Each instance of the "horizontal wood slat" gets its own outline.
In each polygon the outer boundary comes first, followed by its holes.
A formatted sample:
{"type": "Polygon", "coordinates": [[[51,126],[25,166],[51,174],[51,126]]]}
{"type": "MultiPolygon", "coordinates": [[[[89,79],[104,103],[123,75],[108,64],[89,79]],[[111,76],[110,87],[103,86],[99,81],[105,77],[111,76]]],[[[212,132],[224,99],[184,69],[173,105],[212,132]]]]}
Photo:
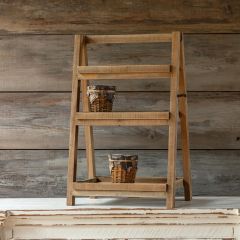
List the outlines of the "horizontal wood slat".
{"type": "MultiPolygon", "coordinates": [[[[98,177],[96,178],[100,180],[100,182],[95,179],[90,179],[83,181],[73,183],[73,187],[74,191],[106,191],[110,190],[115,191],[131,191],[135,192],[139,191],[146,192],[166,192],[167,188],[167,183],[166,185],[167,179],[165,178],[153,177],[149,178],[143,177],[139,178],[137,177],[134,184],[130,183],[120,184],[122,183],[112,183],[111,177],[98,177]]],[[[176,187],[183,187],[183,178],[176,178],[176,187]]]]}
{"type": "Polygon", "coordinates": [[[101,118],[100,120],[94,119],[86,119],[82,120],[77,120],[76,123],[77,125],[88,126],[165,126],[169,124],[169,121],[167,120],[156,120],[148,119],[144,120],[138,119],[132,119],[128,120],[120,119],[121,120],[115,119],[111,120],[107,119],[102,120],[101,118]]]}
{"type": "MultiPolygon", "coordinates": [[[[0,150],[0,170],[1,168],[0,181],[1,185],[0,190],[0,197],[65,197],[66,187],[66,181],[68,150],[0,150]]],[[[239,161],[240,157],[240,150],[191,150],[192,173],[193,179],[193,195],[235,196],[239,196],[239,191],[240,179],[239,175],[240,167],[239,161]]],[[[109,175],[108,160],[108,153],[133,154],[138,154],[139,157],[137,178],[153,176],[166,176],[167,162],[167,150],[162,150],[96,150],[96,157],[97,175],[109,175]]],[[[79,155],[78,176],[82,178],[87,178],[85,170],[86,166],[85,151],[79,151],[79,155]]],[[[181,152],[179,152],[177,163],[177,176],[182,176],[181,165],[181,152]]]]}
{"type": "Polygon", "coordinates": [[[91,1],[86,0],[78,1],[59,0],[43,1],[36,1],[32,0],[28,1],[20,0],[13,5],[11,0],[6,0],[0,7],[1,16],[0,19],[1,24],[0,31],[1,34],[32,33],[41,33],[45,34],[49,33],[68,34],[80,33],[97,34],[105,34],[109,32],[112,34],[135,33],[149,33],[178,31],[201,33],[227,33],[240,32],[240,5],[238,0],[225,1],[217,0],[212,1],[208,0],[204,1],[187,1],[181,0],[177,1],[171,0],[167,1],[145,0],[132,1],[118,0],[105,0],[104,2],[95,0],[91,1]]]}
{"type": "Polygon", "coordinates": [[[119,183],[103,182],[93,183],[75,182],[73,185],[73,190],[80,191],[128,191],[139,192],[137,191],[148,192],[154,192],[158,191],[159,192],[165,192],[167,188],[167,184],[165,183],[127,183],[123,184],[119,183]]]}
{"type": "Polygon", "coordinates": [[[92,113],[77,113],[76,116],[76,123],[80,125],[107,126],[147,126],[164,125],[168,125],[169,116],[170,116],[169,112],[121,112],[99,113],[94,113],[90,112],[92,113]]]}
{"type": "MultiPolygon", "coordinates": [[[[150,177],[152,178],[146,177],[137,177],[135,180],[135,182],[140,183],[166,183],[166,177],[150,177]]],[[[107,182],[111,182],[111,176],[97,176],[97,178],[84,180],[87,182],[96,182],[100,180],[100,181],[107,182]]],[[[176,183],[177,185],[182,184],[183,180],[183,178],[179,177],[176,178],[176,183]]],[[[97,152],[100,151],[107,151],[105,150],[97,150],[97,152]]],[[[140,150],[140,152],[143,152],[143,150],[140,150]]],[[[121,149],[120,151],[122,151],[121,149]]],[[[147,151],[149,151],[148,149],[147,151]]],[[[161,150],[160,151],[161,153],[161,150]]]]}
{"type": "Polygon", "coordinates": [[[134,35],[136,34],[120,35],[87,35],[86,38],[86,43],[104,44],[109,43],[143,43],[148,42],[171,42],[172,40],[172,34],[166,34],[162,33],[164,34],[146,34],[138,35],[140,34],[134,35]]]}
{"type": "Polygon", "coordinates": [[[86,73],[82,74],[83,73],[78,74],[78,78],[80,79],[91,80],[101,80],[118,79],[125,80],[129,81],[129,79],[145,79],[146,81],[146,78],[150,79],[169,78],[171,77],[170,73],[166,72],[152,73],[148,73],[140,72],[138,73],[88,73],[90,74],[86,73]]]}
{"type": "MultiPolygon", "coordinates": [[[[138,197],[145,198],[143,197],[150,198],[165,198],[166,196],[166,194],[167,193],[158,191],[159,192],[151,192],[151,194],[148,193],[150,192],[134,191],[136,192],[130,191],[116,191],[114,195],[114,197],[134,197],[134,198],[138,197]]],[[[79,190],[81,191],[75,190],[73,190],[73,194],[74,196],[87,197],[112,197],[113,195],[113,191],[109,190],[110,191],[98,191],[100,190],[91,191],[87,190],[85,191],[79,190]]]]}
{"type": "MultiPolygon", "coordinates": [[[[73,46],[73,36],[55,35],[35,36],[0,36],[0,55],[1,59],[0,72],[0,91],[71,91],[71,78],[73,46]],[[14,72],[12,67],[14,64],[14,72]]],[[[240,91],[240,82],[238,78],[240,74],[240,68],[238,67],[240,63],[240,34],[207,34],[185,35],[185,44],[186,66],[188,89],[190,91],[240,91]]],[[[89,65],[95,65],[128,64],[166,64],[170,63],[170,44],[152,44],[122,45],[89,45],[89,65]]],[[[156,79],[117,81],[105,81],[101,80],[101,84],[115,85],[118,91],[164,91],[169,90],[169,85],[168,81],[156,79]]]]}
{"type": "Polygon", "coordinates": [[[77,125],[84,126],[164,126],[168,125],[169,121],[167,120],[162,119],[156,120],[148,119],[144,120],[138,119],[131,119],[127,120],[121,119],[111,119],[113,120],[108,119],[104,120],[100,119],[99,120],[95,119],[86,119],[82,120],[77,120],[76,123],[77,125]]]}
{"type": "Polygon", "coordinates": [[[101,119],[106,120],[104,119],[123,120],[159,120],[157,119],[165,120],[169,120],[169,116],[170,116],[169,112],[100,112],[94,112],[86,113],[78,112],[80,113],[76,113],[76,119],[83,120],[91,119],[92,120],[97,120],[101,119]]]}
{"type": "MultiPolygon", "coordinates": [[[[3,149],[64,149],[68,148],[68,137],[69,121],[70,93],[0,93],[0,129],[1,133],[0,146],[3,149]]],[[[240,102],[240,97],[239,93],[217,92],[193,92],[188,94],[189,108],[190,132],[190,145],[192,149],[234,149],[239,149],[239,132],[240,124],[239,120],[240,110],[239,106],[240,102]]],[[[130,148],[137,149],[153,149],[166,148],[168,143],[164,140],[167,135],[167,128],[163,126],[161,127],[98,127],[94,128],[95,140],[95,146],[97,149],[102,148],[125,149],[130,148]]],[[[114,104],[114,111],[168,111],[169,94],[161,92],[150,93],[144,92],[138,93],[123,93],[117,94],[114,104]]],[[[83,131],[80,127],[79,148],[86,148],[83,139],[83,131]]]]}
{"type": "Polygon", "coordinates": [[[80,79],[94,79],[98,80],[103,79],[103,80],[110,79],[126,79],[128,80],[132,78],[135,79],[159,78],[165,78],[170,77],[170,74],[171,70],[170,65],[124,65],[120,66],[82,66],[78,67],[78,75],[80,79]]]}
{"type": "Polygon", "coordinates": [[[160,72],[169,73],[171,70],[170,65],[122,65],[120,66],[79,66],[78,69],[78,73],[83,73],[81,74],[88,73],[106,73],[104,74],[111,73],[156,73],[160,72]]]}

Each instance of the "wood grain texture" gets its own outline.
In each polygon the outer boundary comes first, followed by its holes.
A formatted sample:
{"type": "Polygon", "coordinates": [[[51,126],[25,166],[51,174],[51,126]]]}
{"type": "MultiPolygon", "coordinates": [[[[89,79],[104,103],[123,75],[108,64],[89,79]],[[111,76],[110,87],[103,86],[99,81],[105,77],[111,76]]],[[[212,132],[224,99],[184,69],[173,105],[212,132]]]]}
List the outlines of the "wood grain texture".
{"type": "Polygon", "coordinates": [[[185,97],[187,93],[186,85],[185,62],[184,40],[184,36],[182,33],[181,37],[180,62],[179,84],[178,95],[179,115],[181,130],[181,146],[182,152],[183,174],[183,180],[184,192],[185,200],[189,201],[192,200],[192,194],[191,173],[191,163],[190,152],[189,131],[188,109],[187,97],[185,97]]]}
{"type": "MultiPolygon", "coordinates": [[[[1,170],[0,181],[0,197],[65,197],[66,191],[67,160],[68,156],[68,150],[0,150],[0,166],[1,170]]],[[[240,180],[239,173],[240,167],[239,162],[240,154],[240,150],[191,150],[193,188],[193,195],[239,196],[239,190],[240,180]]],[[[118,150],[114,151],[110,150],[98,150],[96,153],[96,159],[97,175],[109,175],[108,162],[107,153],[126,153],[139,155],[139,167],[137,176],[150,176],[157,177],[166,175],[167,151],[163,150],[118,150]]],[[[82,178],[87,177],[85,152],[79,150],[78,167],[78,177],[82,178]]],[[[177,175],[181,177],[181,157],[179,152],[177,163],[177,175]]]]}
{"type": "Polygon", "coordinates": [[[170,115],[168,131],[167,139],[168,139],[168,160],[167,183],[167,187],[168,185],[166,204],[167,209],[171,209],[175,208],[175,203],[176,185],[175,180],[176,182],[176,159],[177,155],[178,123],[179,113],[178,104],[178,100],[177,96],[179,92],[179,82],[180,60],[181,36],[180,32],[172,32],[172,38],[171,65],[172,67],[170,83],[170,91],[169,95],[170,95],[169,109],[170,115]]]}
{"type": "MultiPolygon", "coordinates": [[[[68,149],[70,108],[70,93],[1,93],[0,96],[0,129],[1,133],[0,144],[0,149],[68,149]]],[[[189,108],[190,134],[190,148],[195,149],[240,149],[239,133],[240,125],[239,119],[240,111],[239,105],[240,101],[240,94],[237,92],[193,92],[188,94],[189,108]]],[[[94,130],[96,149],[153,149],[167,149],[167,143],[166,139],[167,131],[167,127],[95,127],[94,130]]],[[[167,111],[169,108],[169,94],[160,92],[149,93],[145,92],[133,93],[121,93],[117,94],[114,106],[114,110],[119,111],[167,111]]],[[[79,148],[84,148],[83,135],[83,129],[80,128],[79,148]]]]}
{"type": "MultiPolygon", "coordinates": [[[[88,172],[88,178],[94,178],[96,175],[94,153],[94,144],[93,127],[91,126],[86,126],[88,125],[84,126],[84,138],[85,142],[86,154],[88,161],[88,166],[87,164],[88,172]]],[[[89,100],[87,94],[87,87],[89,83],[86,79],[80,81],[81,85],[81,97],[82,109],[81,111],[86,113],[90,111],[90,105],[89,100]]],[[[84,41],[82,46],[83,50],[81,55],[82,59],[81,66],[85,66],[88,65],[88,55],[86,41],[86,37],[84,37],[84,41]]],[[[78,150],[78,146],[76,146],[75,150],[77,151],[78,150]]],[[[77,123],[74,120],[75,124],[77,123]]],[[[76,127],[79,128],[79,126],[76,127]]],[[[76,113],[75,116],[76,118],[76,113]]]]}
{"type": "MultiPolygon", "coordinates": [[[[55,35],[38,35],[36,36],[0,36],[0,55],[1,59],[0,70],[0,91],[71,91],[72,58],[73,54],[73,36],[55,35]]],[[[191,35],[185,35],[185,50],[187,83],[189,91],[240,91],[240,82],[239,80],[240,70],[239,66],[240,62],[240,34],[195,34],[191,35]]],[[[166,43],[159,44],[155,43],[154,44],[118,45],[89,45],[89,64],[92,65],[100,64],[104,65],[113,64],[170,64],[170,45],[166,43]]],[[[126,82],[112,81],[102,81],[103,84],[111,84],[116,85],[118,90],[123,91],[161,91],[169,90],[168,81],[164,80],[130,80],[126,82]]]]}
{"type": "Polygon", "coordinates": [[[83,49],[82,46],[84,39],[83,37],[79,35],[75,35],[74,42],[73,68],[72,79],[72,85],[71,104],[71,108],[69,136],[69,148],[68,171],[68,175],[67,184],[68,188],[67,193],[67,205],[71,205],[74,204],[75,200],[71,193],[72,186],[72,182],[77,180],[76,179],[76,175],[77,167],[76,168],[77,160],[77,154],[78,142],[79,128],[76,126],[74,121],[76,112],[78,112],[80,108],[80,84],[77,78],[77,68],[79,65],[81,61],[81,53],[83,49]]]}
{"type": "Polygon", "coordinates": [[[9,0],[1,2],[0,7],[1,15],[0,19],[1,23],[0,34],[21,33],[66,33],[71,34],[75,33],[102,34],[109,32],[117,34],[124,33],[149,33],[159,31],[167,32],[174,31],[195,32],[199,33],[220,32],[239,32],[240,26],[240,4],[238,0],[224,1],[218,0],[210,1],[212,0],[195,1],[185,0],[177,1],[171,0],[166,2],[162,0],[161,1],[153,0],[146,1],[104,0],[106,1],[93,0],[90,2],[87,0],[76,1],[78,0],[69,1],[65,0],[39,1],[30,0],[28,1],[20,0],[13,3],[9,0]]]}
{"type": "Polygon", "coordinates": [[[103,44],[114,43],[139,43],[158,42],[171,42],[172,38],[172,37],[171,33],[162,33],[161,35],[157,34],[150,34],[152,35],[146,34],[140,34],[142,35],[136,34],[129,34],[121,35],[123,34],[107,35],[87,35],[86,40],[87,43],[103,44]]]}

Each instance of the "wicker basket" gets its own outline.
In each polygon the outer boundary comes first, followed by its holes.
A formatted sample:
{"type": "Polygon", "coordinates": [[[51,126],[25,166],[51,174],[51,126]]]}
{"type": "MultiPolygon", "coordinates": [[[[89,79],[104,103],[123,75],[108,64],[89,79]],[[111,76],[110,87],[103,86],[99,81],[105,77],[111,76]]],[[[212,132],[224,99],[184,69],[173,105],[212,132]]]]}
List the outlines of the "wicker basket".
{"type": "Polygon", "coordinates": [[[116,90],[115,86],[95,85],[91,86],[88,86],[87,90],[87,94],[89,99],[90,107],[91,112],[111,112],[112,110],[113,103],[116,90]]]}
{"type": "Polygon", "coordinates": [[[134,183],[135,181],[136,174],[137,170],[138,156],[136,155],[127,155],[115,154],[111,154],[113,155],[108,155],[109,159],[109,168],[111,175],[113,184],[114,183],[134,183]]]}

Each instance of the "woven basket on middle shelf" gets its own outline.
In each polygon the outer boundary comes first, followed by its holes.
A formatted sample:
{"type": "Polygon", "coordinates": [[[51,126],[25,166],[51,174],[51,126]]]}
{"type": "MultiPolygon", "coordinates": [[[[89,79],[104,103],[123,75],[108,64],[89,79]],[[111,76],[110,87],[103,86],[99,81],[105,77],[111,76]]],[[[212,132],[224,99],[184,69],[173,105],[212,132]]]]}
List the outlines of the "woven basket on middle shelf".
{"type": "Polygon", "coordinates": [[[89,99],[90,107],[91,112],[111,112],[115,95],[116,90],[115,86],[95,85],[91,85],[93,86],[88,86],[87,90],[87,94],[89,99]]]}
{"type": "Polygon", "coordinates": [[[135,181],[136,174],[137,170],[138,156],[136,155],[128,155],[114,154],[110,154],[109,156],[108,154],[109,160],[109,168],[111,175],[113,184],[114,183],[134,183],[135,181]]]}

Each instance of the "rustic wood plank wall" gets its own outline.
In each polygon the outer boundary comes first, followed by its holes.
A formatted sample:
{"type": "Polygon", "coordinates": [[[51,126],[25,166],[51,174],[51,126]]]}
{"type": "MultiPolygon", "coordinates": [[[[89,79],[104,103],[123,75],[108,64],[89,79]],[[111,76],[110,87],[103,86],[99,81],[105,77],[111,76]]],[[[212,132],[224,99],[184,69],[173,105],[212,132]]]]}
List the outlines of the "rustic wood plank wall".
{"type": "Polygon", "coordinates": [[[163,0],[140,0],[136,1],[132,0],[128,1],[124,0],[91,0],[91,4],[86,0],[77,1],[77,0],[70,1],[66,0],[54,0],[50,1],[46,0],[41,1],[27,0],[19,0],[13,4],[10,0],[1,1],[0,9],[2,14],[0,18],[1,24],[0,30],[3,34],[8,33],[50,33],[71,34],[74,32],[91,33],[104,33],[109,32],[117,34],[120,32],[128,33],[139,32],[143,33],[157,31],[162,31],[166,32],[174,30],[180,30],[185,32],[206,33],[212,32],[215,33],[226,33],[239,32],[240,18],[240,6],[238,0],[230,0],[226,1],[218,0],[171,0],[167,1],[163,0]]]}
{"type": "MultiPolygon", "coordinates": [[[[239,173],[240,167],[240,67],[240,2],[236,0],[228,1],[215,0],[191,1],[132,1],[109,1],[69,1],[65,0],[41,1],[0,1],[0,59],[0,133],[0,197],[65,197],[71,82],[71,73],[74,33],[104,34],[169,32],[175,30],[185,31],[186,66],[189,95],[190,133],[194,195],[240,195],[240,177],[239,173]]],[[[140,159],[139,175],[151,175],[165,174],[166,166],[166,127],[103,128],[98,127],[94,131],[96,139],[98,174],[107,174],[107,152],[122,152],[139,153],[140,159]]],[[[168,80],[131,80],[121,83],[114,81],[110,83],[117,86],[118,92],[114,108],[118,110],[166,110],[168,106],[168,80]]],[[[100,46],[89,45],[89,62],[93,65],[100,63],[106,64],[115,63],[168,63],[170,59],[170,44],[114,45],[108,44],[100,46]]],[[[79,177],[83,177],[85,163],[84,146],[81,130],[80,137],[79,177]]]]}

